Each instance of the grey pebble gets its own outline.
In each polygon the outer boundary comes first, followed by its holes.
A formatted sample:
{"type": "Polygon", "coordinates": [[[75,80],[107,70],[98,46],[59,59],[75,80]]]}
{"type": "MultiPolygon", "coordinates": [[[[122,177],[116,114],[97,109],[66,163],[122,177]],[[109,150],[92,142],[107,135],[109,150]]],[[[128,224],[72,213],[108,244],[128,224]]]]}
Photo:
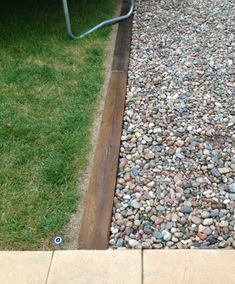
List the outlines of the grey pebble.
{"type": "Polygon", "coordinates": [[[231,193],[235,193],[235,183],[233,183],[228,186],[229,190],[231,193]]]}
{"type": "Polygon", "coordinates": [[[217,168],[213,168],[211,171],[211,174],[215,177],[220,177],[221,175],[221,174],[217,168]]]}
{"type": "Polygon", "coordinates": [[[165,207],[161,205],[157,205],[156,208],[157,211],[164,211],[165,209],[165,207]]]}
{"type": "Polygon", "coordinates": [[[153,233],[153,237],[156,239],[162,239],[163,238],[163,234],[159,231],[154,231],[153,233]]]}
{"type": "Polygon", "coordinates": [[[203,225],[206,226],[212,225],[214,221],[212,218],[207,218],[203,220],[203,225]]]}
{"type": "Polygon", "coordinates": [[[169,233],[169,232],[165,230],[162,232],[163,238],[165,241],[169,241],[171,238],[171,233],[169,233]]]}
{"type": "Polygon", "coordinates": [[[201,213],[201,217],[205,219],[206,218],[210,217],[211,213],[210,215],[210,212],[206,211],[204,211],[201,213]]]}
{"type": "Polygon", "coordinates": [[[135,198],[134,200],[132,200],[130,204],[133,208],[138,209],[142,206],[141,205],[135,198]]]}
{"type": "Polygon", "coordinates": [[[181,212],[184,213],[191,213],[192,211],[192,207],[190,206],[182,206],[180,209],[181,212]]]}

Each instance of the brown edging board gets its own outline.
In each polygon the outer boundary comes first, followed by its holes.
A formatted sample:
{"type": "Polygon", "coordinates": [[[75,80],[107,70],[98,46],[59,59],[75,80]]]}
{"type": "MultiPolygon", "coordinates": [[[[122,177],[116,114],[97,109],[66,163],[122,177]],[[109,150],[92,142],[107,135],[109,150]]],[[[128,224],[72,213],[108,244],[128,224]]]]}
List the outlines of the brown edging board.
{"type": "MultiPolygon", "coordinates": [[[[90,177],[88,189],[85,200],[84,210],[79,237],[79,241],[78,245],[79,249],[108,249],[109,235],[114,193],[115,189],[118,163],[120,146],[120,141],[125,103],[127,79],[127,75],[131,42],[132,22],[132,16],[119,24],[115,47],[112,69],[102,118],[98,140],[95,152],[93,168],[90,177]]],[[[129,1],[123,0],[122,13],[125,13],[129,6],[129,1]]]]}

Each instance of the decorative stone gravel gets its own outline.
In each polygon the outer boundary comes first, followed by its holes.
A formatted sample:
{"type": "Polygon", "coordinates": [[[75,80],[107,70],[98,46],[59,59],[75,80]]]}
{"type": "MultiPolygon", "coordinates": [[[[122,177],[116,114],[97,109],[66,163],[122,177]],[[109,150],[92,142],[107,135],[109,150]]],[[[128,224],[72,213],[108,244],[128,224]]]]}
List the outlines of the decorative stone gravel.
{"type": "Polygon", "coordinates": [[[117,248],[123,247],[132,248],[227,248],[235,248],[235,220],[234,216],[235,200],[235,71],[234,67],[235,49],[234,24],[235,5],[233,0],[216,0],[172,1],[138,0],[136,6],[133,27],[132,49],[129,67],[126,106],[121,141],[119,166],[110,234],[110,246],[117,248]]]}

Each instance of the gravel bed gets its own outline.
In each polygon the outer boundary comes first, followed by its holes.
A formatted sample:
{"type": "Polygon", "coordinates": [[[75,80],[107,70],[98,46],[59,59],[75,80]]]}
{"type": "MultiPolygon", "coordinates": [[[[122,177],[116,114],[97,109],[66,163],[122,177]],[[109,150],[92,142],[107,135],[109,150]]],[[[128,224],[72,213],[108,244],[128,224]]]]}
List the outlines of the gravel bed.
{"type": "Polygon", "coordinates": [[[125,113],[121,141],[119,166],[110,233],[110,246],[114,248],[170,248],[174,249],[205,248],[235,248],[235,110],[235,71],[234,67],[235,49],[234,24],[235,5],[233,0],[172,1],[138,0],[136,6],[133,27],[132,47],[129,70],[125,113]]]}

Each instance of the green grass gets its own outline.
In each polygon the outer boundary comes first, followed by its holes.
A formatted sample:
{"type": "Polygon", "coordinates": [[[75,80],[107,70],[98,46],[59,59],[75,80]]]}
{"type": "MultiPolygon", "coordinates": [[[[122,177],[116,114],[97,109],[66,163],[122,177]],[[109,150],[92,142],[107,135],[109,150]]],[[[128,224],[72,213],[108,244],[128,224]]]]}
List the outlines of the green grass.
{"type": "MultiPolygon", "coordinates": [[[[77,185],[77,178],[86,165],[88,152],[90,147],[90,128],[103,79],[103,66],[105,41],[109,34],[111,28],[105,28],[89,36],[81,41],[73,41],[69,39],[66,33],[61,1],[55,0],[1,0],[0,5],[0,249],[22,249],[40,249],[48,245],[52,236],[58,233],[63,233],[64,227],[69,220],[71,213],[75,211],[79,193],[77,185]]],[[[90,1],[80,0],[70,0],[73,22],[73,28],[77,33],[83,31],[102,20],[109,18],[114,12],[115,0],[94,0],[90,1]]]]}

